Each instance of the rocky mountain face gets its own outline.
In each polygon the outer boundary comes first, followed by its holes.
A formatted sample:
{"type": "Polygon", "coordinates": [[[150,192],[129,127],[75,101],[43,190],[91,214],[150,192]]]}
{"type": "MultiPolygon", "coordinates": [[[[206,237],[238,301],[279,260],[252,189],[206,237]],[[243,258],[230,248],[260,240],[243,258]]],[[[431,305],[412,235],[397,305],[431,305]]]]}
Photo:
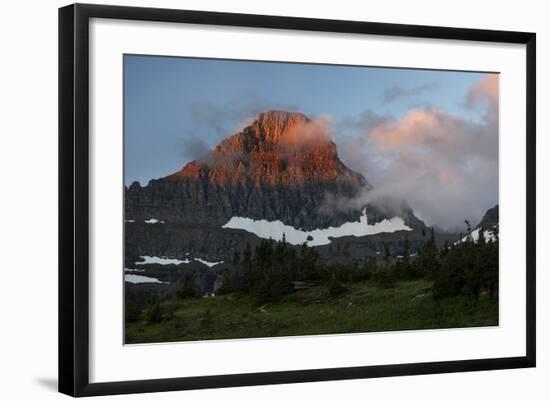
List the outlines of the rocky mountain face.
{"type": "MultiPolygon", "coordinates": [[[[150,181],[145,188],[134,182],[125,192],[125,219],[139,221],[154,218],[168,222],[195,225],[221,226],[234,216],[248,217],[254,219],[279,220],[285,224],[307,230],[340,225],[348,221],[358,220],[363,206],[353,209],[325,208],[326,199],[339,199],[354,198],[360,191],[369,190],[370,186],[362,175],[346,167],[338,157],[336,146],[327,133],[321,122],[310,119],[303,114],[280,111],[270,111],[261,114],[248,126],[224,140],[214,148],[208,157],[188,163],[179,171],[166,177],[150,181]]],[[[374,206],[367,206],[367,215],[370,224],[383,220],[387,216],[374,206]]],[[[407,207],[402,216],[409,225],[423,225],[407,207]]]]}
{"type": "Polygon", "coordinates": [[[487,210],[487,211],[482,219],[476,228],[482,228],[483,230],[487,230],[492,231],[494,227],[498,225],[499,223],[499,207],[500,206],[496,205],[495,206],[487,210]]]}
{"type": "Polygon", "coordinates": [[[357,204],[352,208],[338,208],[334,202],[352,199],[372,188],[362,175],[350,169],[340,160],[335,143],[331,139],[322,121],[312,120],[302,114],[279,111],[270,111],[259,115],[250,125],[219,143],[207,157],[187,163],[180,171],[163,178],[152,180],[145,187],[135,182],[125,190],[125,266],[134,274],[157,279],[162,283],[126,284],[127,293],[132,295],[136,302],[143,302],[153,293],[168,295],[174,293],[186,275],[191,275],[202,294],[213,292],[224,268],[228,265],[235,250],[243,251],[247,242],[254,248],[262,239],[246,230],[221,228],[233,217],[246,217],[256,220],[280,221],[289,226],[308,231],[329,227],[338,227],[347,222],[358,221],[365,208],[369,225],[397,215],[403,218],[406,224],[417,230],[373,235],[368,238],[340,237],[331,244],[318,247],[319,254],[333,262],[342,262],[364,258],[378,258],[385,243],[393,250],[402,246],[406,233],[413,247],[420,240],[423,224],[406,205],[384,202],[384,207],[357,204]],[[177,265],[142,264],[146,255],[182,260],[195,260],[177,265]],[[212,267],[197,260],[221,262],[212,267]]]}

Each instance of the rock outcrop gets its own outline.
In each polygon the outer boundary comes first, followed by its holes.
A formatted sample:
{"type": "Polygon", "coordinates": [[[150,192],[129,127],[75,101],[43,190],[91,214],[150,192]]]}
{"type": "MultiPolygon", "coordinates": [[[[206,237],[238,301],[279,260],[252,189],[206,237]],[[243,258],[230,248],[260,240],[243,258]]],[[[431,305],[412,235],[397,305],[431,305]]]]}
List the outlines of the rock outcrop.
{"type": "Polygon", "coordinates": [[[495,204],[495,206],[487,210],[487,211],[480,222],[476,228],[480,228],[491,231],[499,224],[499,206],[495,204]]]}

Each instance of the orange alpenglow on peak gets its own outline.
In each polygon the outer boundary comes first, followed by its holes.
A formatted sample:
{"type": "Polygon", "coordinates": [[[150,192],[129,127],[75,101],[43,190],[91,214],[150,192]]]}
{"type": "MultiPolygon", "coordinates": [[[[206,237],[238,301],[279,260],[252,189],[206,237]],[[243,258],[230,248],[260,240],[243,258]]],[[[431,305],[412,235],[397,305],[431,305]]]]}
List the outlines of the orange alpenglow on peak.
{"type": "Polygon", "coordinates": [[[180,181],[197,180],[206,181],[210,184],[225,186],[251,185],[256,186],[299,186],[318,183],[338,183],[356,186],[367,186],[364,177],[345,166],[339,159],[335,143],[331,139],[331,130],[326,118],[311,119],[300,113],[274,110],[259,114],[252,123],[237,133],[221,141],[204,160],[196,160],[188,163],[178,172],[162,179],[169,181],[180,181]]]}

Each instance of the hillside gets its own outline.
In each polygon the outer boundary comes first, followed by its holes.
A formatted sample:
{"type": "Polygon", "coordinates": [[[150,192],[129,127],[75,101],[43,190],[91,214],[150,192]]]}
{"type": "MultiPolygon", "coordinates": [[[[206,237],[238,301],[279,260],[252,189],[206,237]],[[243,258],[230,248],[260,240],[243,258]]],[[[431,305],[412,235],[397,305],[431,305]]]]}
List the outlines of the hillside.
{"type": "Polygon", "coordinates": [[[395,288],[383,288],[371,282],[361,282],[349,286],[349,291],[339,296],[333,296],[323,287],[317,287],[290,294],[277,303],[258,306],[250,295],[234,294],[205,298],[183,300],[173,298],[160,303],[160,321],[153,323],[147,321],[147,311],[136,321],[126,324],[126,343],[137,343],[238,338],[256,338],[263,337],[407,330],[491,326],[498,325],[498,299],[483,298],[476,302],[460,297],[437,301],[425,294],[432,282],[419,280],[399,283],[395,288]]]}

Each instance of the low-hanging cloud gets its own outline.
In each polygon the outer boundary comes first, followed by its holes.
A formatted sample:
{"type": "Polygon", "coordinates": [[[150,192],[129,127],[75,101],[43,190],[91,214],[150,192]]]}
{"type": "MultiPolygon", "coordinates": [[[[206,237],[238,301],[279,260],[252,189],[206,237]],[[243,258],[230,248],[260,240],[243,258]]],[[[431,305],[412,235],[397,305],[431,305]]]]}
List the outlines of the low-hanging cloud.
{"type": "Polygon", "coordinates": [[[186,160],[190,160],[201,159],[206,158],[211,153],[211,149],[205,140],[193,136],[189,136],[191,137],[182,138],[178,141],[177,146],[179,150],[180,155],[186,160]]]}
{"type": "Polygon", "coordinates": [[[289,127],[282,137],[280,144],[284,146],[295,148],[313,143],[331,140],[333,133],[333,128],[330,116],[324,115],[319,115],[307,121],[300,121],[289,127]]]}
{"type": "MultiPolygon", "coordinates": [[[[277,138],[272,138],[280,149],[288,155],[300,151],[303,147],[307,147],[313,143],[326,142],[331,140],[333,133],[333,127],[330,116],[324,115],[320,115],[303,120],[297,119],[283,132],[271,132],[274,134],[283,134],[277,138]]],[[[215,147],[209,144],[206,140],[199,138],[194,135],[189,135],[188,137],[180,139],[178,143],[179,153],[187,160],[198,160],[203,163],[210,164],[222,162],[226,162],[229,160],[237,160],[243,157],[242,151],[238,148],[233,148],[229,153],[225,152],[217,152],[215,147]]],[[[226,130],[224,135],[215,136],[216,140],[215,144],[222,143],[231,136],[240,132],[259,118],[260,112],[254,116],[245,118],[237,123],[232,130],[226,130]]]]}
{"type": "Polygon", "coordinates": [[[198,101],[192,104],[188,110],[194,129],[199,131],[186,131],[175,145],[179,154],[187,160],[206,159],[210,157],[212,148],[224,138],[238,132],[251,123],[254,116],[265,110],[278,108],[288,110],[297,110],[296,106],[285,103],[269,101],[256,93],[245,91],[236,96],[233,100],[222,106],[209,101],[198,101]],[[228,126],[233,128],[228,131],[228,126]]]}
{"type": "Polygon", "coordinates": [[[420,218],[424,219],[426,223],[450,230],[461,229],[465,219],[478,222],[486,210],[498,202],[498,75],[492,74],[485,77],[473,86],[468,93],[464,102],[467,107],[483,111],[481,121],[473,121],[434,107],[412,109],[405,115],[397,119],[379,116],[372,112],[367,113],[367,124],[361,128],[362,136],[342,138],[338,143],[340,155],[353,168],[363,173],[374,186],[375,190],[364,193],[354,202],[358,205],[365,201],[387,197],[405,200],[420,218]]]}

